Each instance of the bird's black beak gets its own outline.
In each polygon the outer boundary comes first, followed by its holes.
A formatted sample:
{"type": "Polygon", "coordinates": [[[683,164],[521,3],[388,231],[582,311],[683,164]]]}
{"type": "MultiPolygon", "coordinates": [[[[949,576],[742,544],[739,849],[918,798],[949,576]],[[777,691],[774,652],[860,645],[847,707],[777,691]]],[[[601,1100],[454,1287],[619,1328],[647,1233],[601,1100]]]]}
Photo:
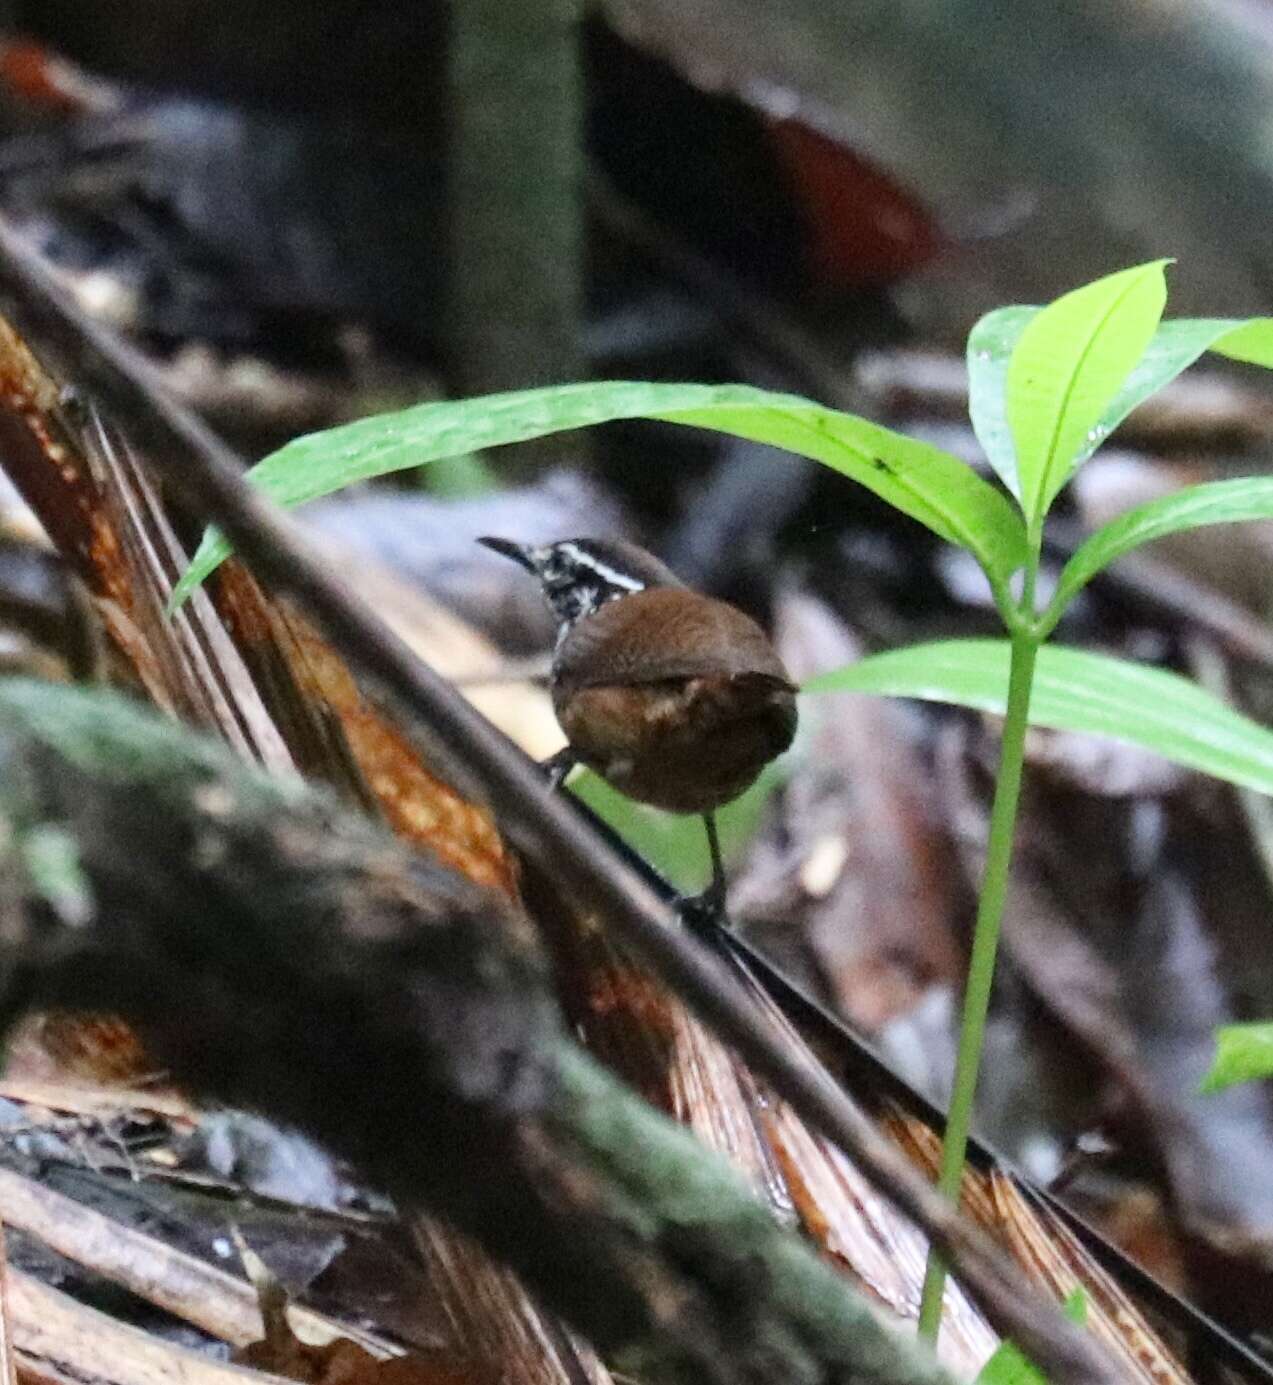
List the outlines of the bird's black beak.
{"type": "Polygon", "coordinates": [[[533,574],[538,576],[536,566],[531,556],[530,548],[502,538],[486,536],[477,538],[476,542],[501,555],[511,559],[533,574]]]}

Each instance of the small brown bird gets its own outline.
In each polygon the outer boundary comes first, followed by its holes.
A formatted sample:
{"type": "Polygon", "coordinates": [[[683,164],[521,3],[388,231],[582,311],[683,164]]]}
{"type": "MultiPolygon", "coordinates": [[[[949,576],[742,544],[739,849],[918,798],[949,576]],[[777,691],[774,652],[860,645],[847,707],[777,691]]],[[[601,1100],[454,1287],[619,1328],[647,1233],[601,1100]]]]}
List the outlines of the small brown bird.
{"type": "Polygon", "coordinates": [[[686,588],[664,564],[634,543],[582,538],[529,547],[498,538],[481,538],[479,543],[518,562],[540,581],[547,603],[559,623],[550,683],[555,713],[568,739],[568,748],[548,763],[559,784],[576,761],[589,766],[627,796],[670,812],[702,814],[707,831],[714,876],[703,901],[717,916],[723,911],[724,879],[714,813],[753,784],[763,766],[789,747],[796,729],[795,687],[761,627],[733,606],[686,588]]]}

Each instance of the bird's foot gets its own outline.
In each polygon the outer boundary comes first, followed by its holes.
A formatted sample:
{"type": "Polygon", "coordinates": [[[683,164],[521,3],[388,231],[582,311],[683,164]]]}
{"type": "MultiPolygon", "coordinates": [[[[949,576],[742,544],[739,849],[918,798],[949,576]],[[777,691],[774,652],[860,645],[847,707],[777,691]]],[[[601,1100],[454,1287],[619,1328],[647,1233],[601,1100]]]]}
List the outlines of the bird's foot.
{"type": "Polygon", "coordinates": [[[729,931],[730,923],[727,911],[724,890],[713,885],[698,895],[690,896],[679,896],[676,902],[676,908],[683,925],[702,940],[710,940],[715,932],[722,930],[729,931]]]}
{"type": "Polygon", "coordinates": [[[729,930],[730,926],[726,905],[726,881],[715,814],[709,810],[703,816],[711,864],[711,883],[702,894],[692,897],[681,897],[678,901],[678,911],[684,925],[704,941],[711,941],[716,932],[729,930]]]}
{"type": "Polygon", "coordinates": [[[544,773],[550,789],[554,791],[560,790],[578,761],[568,745],[541,762],[539,767],[544,773]]]}

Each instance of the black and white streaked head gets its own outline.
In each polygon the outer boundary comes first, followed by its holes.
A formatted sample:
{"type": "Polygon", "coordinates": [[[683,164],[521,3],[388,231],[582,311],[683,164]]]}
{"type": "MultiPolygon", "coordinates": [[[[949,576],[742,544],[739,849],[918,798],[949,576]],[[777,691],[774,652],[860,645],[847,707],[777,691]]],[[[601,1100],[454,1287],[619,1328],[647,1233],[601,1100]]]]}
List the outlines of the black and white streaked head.
{"type": "Polygon", "coordinates": [[[519,563],[539,579],[547,603],[559,623],[559,639],[579,620],[611,601],[650,588],[683,585],[667,567],[640,547],[620,540],[585,538],[567,539],[541,545],[522,545],[499,538],[483,537],[477,542],[519,563]]]}

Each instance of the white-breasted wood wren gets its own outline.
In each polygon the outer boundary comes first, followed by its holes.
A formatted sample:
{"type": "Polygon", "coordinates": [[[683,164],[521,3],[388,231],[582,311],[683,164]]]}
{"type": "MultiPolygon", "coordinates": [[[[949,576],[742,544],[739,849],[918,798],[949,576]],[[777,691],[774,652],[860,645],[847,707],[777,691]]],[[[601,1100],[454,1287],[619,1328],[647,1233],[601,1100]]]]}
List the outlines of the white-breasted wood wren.
{"type": "Polygon", "coordinates": [[[586,538],[525,546],[500,538],[481,538],[481,544],[518,562],[538,579],[558,627],[550,684],[554,708],[569,745],[553,763],[562,776],[574,760],[589,766],[625,795],[667,811],[703,815],[712,856],[713,880],[705,900],[719,911],[725,890],[713,813],[750,787],[764,766],[790,746],[797,725],[796,691],[762,627],[734,606],[691,590],[649,552],[628,542],[586,538]]]}

